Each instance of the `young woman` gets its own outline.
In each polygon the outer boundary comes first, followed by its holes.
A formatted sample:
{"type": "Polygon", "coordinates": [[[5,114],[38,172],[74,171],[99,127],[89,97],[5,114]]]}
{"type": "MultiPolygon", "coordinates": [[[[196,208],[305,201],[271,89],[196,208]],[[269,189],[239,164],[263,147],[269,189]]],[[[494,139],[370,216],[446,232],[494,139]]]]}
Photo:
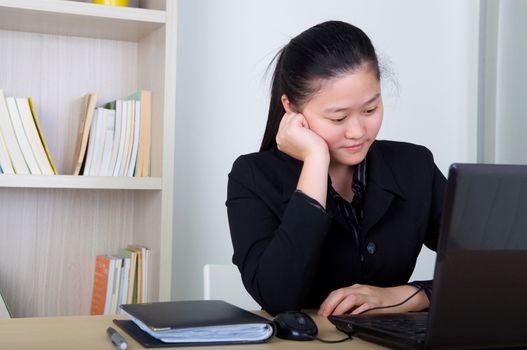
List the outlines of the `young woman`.
{"type": "Polygon", "coordinates": [[[227,204],[229,223],[234,251],[233,262],[239,267],[245,287],[256,301],[271,314],[304,308],[318,308],[321,315],[359,313],[371,308],[395,305],[414,295],[400,306],[378,309],[374,312],[394,312],[423,310],[429,306],[431,281],[408,282],[423,244],[435,250],[446,180],[434,163],[432,154],[425,147],[406,143],[375,140],[383,120],[383,105],[377,56],[370,40],[362,30],[345,22],[329,21],[312,27],[291,40],[278,54],[273,79],[267,124],[260,152],[241,156],[235,162],[229,175],[227,204]]]}

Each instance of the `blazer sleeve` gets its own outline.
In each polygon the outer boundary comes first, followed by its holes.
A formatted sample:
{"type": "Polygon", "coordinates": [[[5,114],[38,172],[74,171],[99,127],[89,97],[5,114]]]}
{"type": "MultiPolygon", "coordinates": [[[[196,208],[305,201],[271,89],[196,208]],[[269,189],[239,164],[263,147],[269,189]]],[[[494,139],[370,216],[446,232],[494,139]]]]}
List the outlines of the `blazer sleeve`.
{"type": "Polygon", "coordinates": [[[287,203],[283,203],[283,212],[277,209],[278,205],[273,205],[272,201],[282,201],[282,193],[278,190],[279,184],[269,185],[268,181],[254,165],[251,159],[242,156],[234,164],[228,180],[228,186],[226,206],[234,252],[233,261],[240,270],[244,285],[253,298],[269,313],[276,314],[284,311],[301,309],[313,282],[319,259],[321,246],[331,222],[330,216],[303,193],[294,191],[287,203]]]}
{"type": "MultiPolygon", "coordinates": [[[[431,187],[431,201],[428,224],[426,237],[424,242],[427,247],[434,251],[437,251],[441,219],[442,215],[443,204],[447,181],[445,177],[435,164],[432,153],[428,150],[426,150],[428,161],[432,168],[431,187]]],[[[409,284],[424,291],[430,301],[431,301],[433,281],[431,280],[424,281],[411,281],[409,284]]]]}
{"type": "Polygon", "coordinates": [[[437,167],[433,159],[432,153],[428,151],[429,162],[431,162],[432,169],[431,201],[427,233],[424,244],[432,250],[437,251],[437,247],[442,214],[443,204],[447,181],[445,177],[437,167]]]}

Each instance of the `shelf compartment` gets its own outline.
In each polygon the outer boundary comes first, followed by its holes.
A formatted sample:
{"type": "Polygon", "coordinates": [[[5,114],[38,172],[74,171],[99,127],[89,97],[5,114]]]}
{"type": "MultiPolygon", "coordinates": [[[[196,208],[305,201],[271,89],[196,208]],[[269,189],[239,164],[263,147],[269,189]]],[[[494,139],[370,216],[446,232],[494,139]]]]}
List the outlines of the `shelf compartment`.
{"type": "Polygon", "coordinates": [[[139,41],[166,24],[166,11],[137,8],[110,6],[72,1],[56,0],[41,0],[37,1],[27,0],[0,0],[0,29],[17,31],[96,38],[129,41],[139,41]]]}

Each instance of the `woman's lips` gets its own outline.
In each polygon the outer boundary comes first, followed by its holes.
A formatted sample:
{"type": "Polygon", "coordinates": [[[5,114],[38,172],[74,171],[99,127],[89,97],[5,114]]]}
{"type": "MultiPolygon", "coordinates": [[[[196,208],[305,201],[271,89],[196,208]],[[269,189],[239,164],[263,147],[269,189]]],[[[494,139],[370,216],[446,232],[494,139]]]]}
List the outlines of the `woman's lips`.
{"type": "Polygon", "coordinates": [[[361,144],[352,145],[343,147],[346,151],[351,152],[357,152],[361,150],[363,148],[364,144],[365,143],[361,143],[361,144]]]}

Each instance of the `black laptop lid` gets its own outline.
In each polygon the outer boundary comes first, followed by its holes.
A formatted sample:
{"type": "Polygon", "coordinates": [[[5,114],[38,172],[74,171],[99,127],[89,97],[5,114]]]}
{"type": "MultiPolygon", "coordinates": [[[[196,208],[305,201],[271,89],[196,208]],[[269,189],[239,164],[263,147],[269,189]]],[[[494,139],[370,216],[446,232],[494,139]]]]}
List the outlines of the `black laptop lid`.
{"type": "Polygon", "coordinates": [[[435,270],[434,288],[431,305],[427,338],[428,348],[490,348],[527,346],[527,166],[508,165],[454,164],[450,168],[448,186],[444,206],[440,238],[435,270]]]}

